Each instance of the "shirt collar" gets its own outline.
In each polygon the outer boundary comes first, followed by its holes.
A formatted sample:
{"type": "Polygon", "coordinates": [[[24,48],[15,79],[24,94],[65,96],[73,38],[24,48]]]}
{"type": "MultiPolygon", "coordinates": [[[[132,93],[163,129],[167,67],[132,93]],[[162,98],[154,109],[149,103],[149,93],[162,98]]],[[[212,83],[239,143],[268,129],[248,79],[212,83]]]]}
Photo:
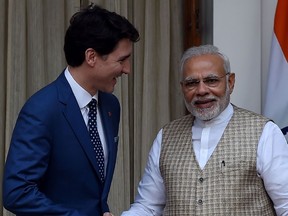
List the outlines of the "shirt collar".
{"type": "Polygon", "coordinates": [[[80,108],[81,109],[87,106],[87,104],[92,100],[90,99],[95,98],[98,102],[98,92],[92,97],[89,93],[76,82],[72,76],[68,68],[69,67],[66,67],[65,72],[65,76],[70,86],[75,97],[80,108]]]}

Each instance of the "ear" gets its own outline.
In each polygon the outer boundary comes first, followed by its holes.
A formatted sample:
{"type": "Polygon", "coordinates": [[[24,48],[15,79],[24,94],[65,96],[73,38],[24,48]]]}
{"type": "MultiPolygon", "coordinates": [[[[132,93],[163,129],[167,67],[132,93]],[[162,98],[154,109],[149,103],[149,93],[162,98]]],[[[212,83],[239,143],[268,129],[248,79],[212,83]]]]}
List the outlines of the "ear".
{"type": "Polygon", "coordinates": [[[85,52],[85,60],[88,65],[92,67],[94,67],[95,63],[96,63],[97,55],[96,51],[94,49],[90,48],[88,48],[85,52]]]}
{"type": "Polygon", "coordinates": [[[235,79],[235,73],[233,73],[231,72],[228,79],[228,83],[230,92],[230,95],[232,93],[234,89],[235,79]]]}

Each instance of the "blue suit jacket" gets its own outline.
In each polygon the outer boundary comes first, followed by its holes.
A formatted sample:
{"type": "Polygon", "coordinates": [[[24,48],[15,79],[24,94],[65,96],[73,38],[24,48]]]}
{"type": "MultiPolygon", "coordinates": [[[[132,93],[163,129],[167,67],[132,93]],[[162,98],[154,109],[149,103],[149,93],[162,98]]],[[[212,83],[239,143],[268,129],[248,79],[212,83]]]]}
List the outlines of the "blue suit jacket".
{"type": "Polygon", "coordinates": [[[18,215],[30,215],[93,216],[102,216],[103,212],[109,211],[107,200],[116,161],[120,112],[119,102],[115,96],[107,93],[99,92],[98,102],[105,136],[107,142],[109,155],[105,182],[101,183],[99,176],[98,167],[92,145],[90,141],[89,134],[75,97],[63,73],[56,80],[32,96],[24,105],[18,117],[13,133],[10,147],[5,167],[3,182],[3,203],[5,208],[18,215]]]}

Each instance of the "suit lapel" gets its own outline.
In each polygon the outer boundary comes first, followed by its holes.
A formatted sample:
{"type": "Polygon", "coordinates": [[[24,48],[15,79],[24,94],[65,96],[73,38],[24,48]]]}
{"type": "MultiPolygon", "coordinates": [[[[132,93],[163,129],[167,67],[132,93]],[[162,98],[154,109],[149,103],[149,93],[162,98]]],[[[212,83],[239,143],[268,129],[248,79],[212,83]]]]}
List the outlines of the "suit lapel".
{"type": "Polygon", "coordinates": [[[114,137],[114,131],[112,123],[113,113],[110,109],[112,109],[105,102],[104,96],[102,92],[99,92],[98,99],[99,97],[99,109],[101,116],[104,133],[108,150],[108,161],[106,169],[106,177],[109,178],[113,176],[115,162],[116,162],[117,147],[114,139],[118,138],[119,137],[114,137]]]}
{"type": "Polygon", "coordinates": [[[87,157],[90,161],[100,179],[99,167],[96,159],[94,150],[90,140],[90,136],[86,126],[82,115],[78,104],[74,95],[65,77],[64,73],[62,73],[58,79],[59,82],[57,84],[59,96],[59,100],[63,105],[63,113],[65,117],[72,129],[75,135],[82,147],[87,157]]]}

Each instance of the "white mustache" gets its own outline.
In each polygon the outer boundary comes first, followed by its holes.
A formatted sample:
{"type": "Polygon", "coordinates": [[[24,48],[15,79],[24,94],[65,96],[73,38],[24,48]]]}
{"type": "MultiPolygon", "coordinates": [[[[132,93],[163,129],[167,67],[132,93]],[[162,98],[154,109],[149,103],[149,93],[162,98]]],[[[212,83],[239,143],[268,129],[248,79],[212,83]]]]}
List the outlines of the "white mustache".
{"type": "Polygon", "coordinates": [[[204,103],[208,101],[216,100],[219,98],[215,97],[208,97],[204,98],[196,98],[191,101],[191,104],[202,103],[204,103]]]}

